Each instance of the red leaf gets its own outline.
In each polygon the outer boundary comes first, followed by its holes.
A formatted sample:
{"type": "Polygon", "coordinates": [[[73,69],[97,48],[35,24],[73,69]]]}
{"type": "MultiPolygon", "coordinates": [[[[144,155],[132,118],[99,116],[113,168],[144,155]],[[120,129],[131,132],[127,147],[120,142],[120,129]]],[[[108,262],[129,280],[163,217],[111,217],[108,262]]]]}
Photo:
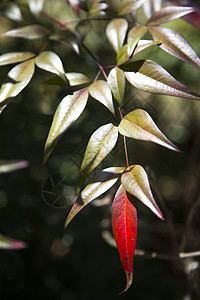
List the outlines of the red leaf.
{"type": "Polygon", "coordinates": [[[127,279],[127,283],[125,288],[123,292],[124,292],[129,288],[132,283],[133,277],[133,261],[136,243],[137,235],[137,212],[135,207],[132,201],[125,190],[121,185],[118,190],[115,196],[112,206],[112,225],[114,237],[118,248],[122,265],[126,274],[127,279]]]}

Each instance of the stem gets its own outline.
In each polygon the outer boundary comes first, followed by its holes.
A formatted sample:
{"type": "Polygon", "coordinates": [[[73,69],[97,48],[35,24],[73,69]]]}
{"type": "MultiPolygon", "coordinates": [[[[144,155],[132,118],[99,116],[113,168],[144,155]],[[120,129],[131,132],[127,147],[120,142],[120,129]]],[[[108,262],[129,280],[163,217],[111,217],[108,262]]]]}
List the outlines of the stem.
{"type": "MultiPolygon", "coordinates": [[[[124,147],[126,160],[127,167],[129,167],[129,163],[128,154],[127,147],[126,138],[127,137],[123,136],[124,143],[124,147]]],[[[120,106],[119,109],[118,107],[121,119],[123,119],[123,115],[120,106]]]]}

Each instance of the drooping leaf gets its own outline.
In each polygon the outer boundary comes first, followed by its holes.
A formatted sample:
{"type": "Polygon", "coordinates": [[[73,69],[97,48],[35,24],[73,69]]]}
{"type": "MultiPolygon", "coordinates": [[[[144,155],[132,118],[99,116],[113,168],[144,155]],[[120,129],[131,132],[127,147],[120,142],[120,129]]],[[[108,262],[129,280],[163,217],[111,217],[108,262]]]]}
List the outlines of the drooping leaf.
{"type": "Polygon", "coordinates": [[[111,151],[114,147],[117,141],[118,135],[118,128],[112,124],[110,123],[105,125],[104,125],[97,129],[92,135],[89,141],[87,146],[82,164],[81,169],[80,177],[78,187],[78,192],[80,191],[84,183],[89,175],[101,162],[111,151]]]}
{"type": "Polygon", "coordinates": [[[5,173],[11,172],[24,168],[28,167],[29,163],[26,161],[20,161],[12,160],[10,161],[0,160],[0,174],[5,173]]]}
{"type": "Polygon", "coordinates": [[[26,60],[30,58],[35,56],[35,54],[31,52],[10,52],[12,53],[7,53],[0,55],[0,66],[11,64],[18,63],[26,60]]]}
{"type": "Polygon", "coordinates": [[[162,8],[158,11],[154,12],[154,13],[150,19],[148,20],[147,25],[159,25],[173,20],[181,17],[195,11],[195,9],[191,7],[190,7],[171,6],[167,7],[164,7],[162,8]]]}
{"type": "Polygon", "coordinates": [[[110,87],[115,98],[120,106],[122,106],[124,102],[125,81],[125,76],[123,71],[119,68],[118,67],[114,67],[110,72],[108,76],[108,80],[107,81],[110,87]]]}
{"type": "Polygon", "coordinates": [[[90,79],[85,75],[81,73],[65,73],[65,75],[69,82],[71,86],[81,85],[82,84],[89,83],[90,81],[90,79]]]}
{"type": "Polygon", "coordinates": [[[30,25],[23,27],[11,30],[2,34],[0,37],[7,37],[18,38],[22,38],[32,40],[41,38],[49,34],[49,31],[41,25],[33,24],[34,25],[30,25]]]}
{"type": "Polygon", "coordinates": [[[91,30],[92,28],[92,24],[90,20],[83,20],[81,21],[80,21],[76,27],[76,30],[75,28],[77,38],[80,44],[82,44],[87,35],[91,30]]]}
{"type": "Polygon", "coordinates": [[[114,236],[119,252],[122,265],[126,274],[127,279],[127,283],[125,288],[123,292],[127,291],[132,283],[133,279],[133,262],[136,243],[137,237],[137,212],[132,199],[131,200],[126,191],[121,184],[113,200],[112,209],[112,227],[114,236]]]}
{"type": "Polygon", "coordinates": [[[47,139],[45,146],[43,161],[43,163],[47,163],[46,162],[53,149],[58,141],[66,130],[76,121],[83,111],[86,105],[88,97],[89,91],[88,93],[88,89],[85,89],[74,92],[73,95],[69,95],[63,98],[56,111],[53,120],[47,139]]]}
{"type": "Polygon", "coordinates": [[[127,27],[128,29],[128,24],[126,20],[121,18],[117,18],[117,19],[112,20],[108,25],[106,29],[106,33],[107,37],[115,52],[117,53],[122,46],[126,35],[127,27]]]}
{"type": "Polygon", "coordinates": [[[26,244],[24,242],[14,239],[11,238],[0,234],[0,249],[13,250],[18,250],[22,249],[26,247],[26,244]]]}
{"type": "Polygon", "coordinates": [[[41,11],[43,7],[44,1],[45,0],[28,0],[29,7],[31,12],[35,15],[38,15],[41,11]]]}
{"type": "Polygon", "coordinates": [[[124,1],[120,1],[120,3],[118,13],[119,16],[125,15],[130,13],[138,9],[146,0],[122,0],[124,1]]]}
{"type": "Polygon", "coordinates": [[[141,109],[137,109],[127,114],[121,121],[118,127],[120,134],[124,135],[124,136],[140,140],[149,141],[159,144],[168,148],[175,151],[179,151],[177,147],[165,137],[165,135],[161,132],[147,112],[141,109]]]}
{"type": "Polygon", "coordinates": [[[128,171],[123,174],[122,173],[121,181],[122,185],[126,191],[136,197],[148,207],[152,210],[152,212],[158,216],[159,218],[163,219],[163,216],[158,206],[155,201],[150,188],[148,177],[144,169],[139,165],[134,165],[129,167],[129,171],[128,171]]]}
{"type": "Polygon", "coordinates": [[[57,54],[53,52],[49,51],[44,51],[38,56],[37,57],[35,61],[37,66],[42,69],[44,69],[44,70],[55,74],[63,78],[64,77],[65,79],[65,73],[63,65],[61,60],[57,54]]]}
{"type": "Polygon", "coordinates": [[[109,84],[105,81],[101,80],[97,80],[91,84],[89,88],[89,92],[92,97],[97,100],[104,105],[114,114],[114,108],[113,103],[111,90],[109,84]]]}
{"type": "Polygon", "coordinates": [[[137,72],[125,72],[125,75],[128,81],[134,86],[145,91],[156,94],[160,94],[171,95],[171,96],[187,98],[191,99],[200,100],[200,94],[191,90],[184,85],[179,82],[173,77],[163,68],[155,62],[146,59],[140,68],[137,72]]]}
{"type": "Polygon", "coordinates": [[[149,30],[154,40],[157,41],[161,42],[160,48],[181,60],[185,61],[191,65],[195,68],[200,69],[200,59],[196,53],[186,39],[180,34],[174,30],[170,28],[169,28],[157,26],[153,27],[149,27],[149,30]]]}
{"type": "Polygon", "coordinates": [[[161,9],[162,4],[162,0],[147,0],[149,1],[145,1],[143,5],[143,10],[147,18],[150,18],[153,14],[155,12],[161,9]]]}
{"type": "Polygon", "coordinates": [[[14,3],[12,3],[12,5],[11,3],[5,12],[5,14],[8,18],[17,22],[21,22],[23,21],[23,17],[21,13],[21,11],[18,5],[14,3]]]}
{"type": "Polygon", "coordinates": [[[79,55],[80,53],[78,44],[76,35],[72,32],[68,30],[63,30],[59,29],[59,31],[54,33],[49,36],[49,39],[60,43],[63,45],[67,45],[66,46],[71,48],[75,53],[79,55]]]}
{"type": "Polygon", "coordinates": [[[69,213],[65,223],[65,227],[69,226],[68,225],[79,211],[83,208],[89,203],[104,193],[108,190],[116,183],[119,178],[121,174],[125,169],[126,168],[120,167],[111,167],[105,169],[97,175],[97,176],[92,183],[88,184],[78,197],[77,201],[75,203],[69,213]]]}
{"type": "Polygon", "coordinates": [[[129,31],[127,41],[128,47],[127,49],[129,58],[131,56],[136,46],[140,39],[144,36],[147,31],[147,28],[144,26],[138,25],[136,25],[129,31]]]}
{"type": "Polygon", "coordinates": [[[5,107],[12,99],[12,98],[17,96],[25,87],[30,81],[34,73],[35,68],[34,59],[30,59],[30,60],[24,62],[12,68],[8,74],[8,79],[6,83],[2,84],[0,91],[0,102],[1,112],[5,107]]]}

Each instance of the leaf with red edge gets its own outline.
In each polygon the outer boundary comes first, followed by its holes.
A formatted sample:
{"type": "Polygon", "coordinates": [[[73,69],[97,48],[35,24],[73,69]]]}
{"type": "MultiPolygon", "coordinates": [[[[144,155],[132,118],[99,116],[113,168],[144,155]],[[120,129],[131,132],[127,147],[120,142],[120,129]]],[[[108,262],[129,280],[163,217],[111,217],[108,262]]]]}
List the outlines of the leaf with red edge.
{"type": "Polygon", "coordinates": [[[128,195],[122,184],[115,195],[115,197],[112,206],[112,227],[114,236],[119,252],[122,265],[126,274],[127,279],[127,283],[125,288],[123,292],[124,292],[131,286],[133,279],[133,262],[136,243],[137,237],[137,212],[132,199],[128,195]]]}
{"type": "Polygon", "coordinates": [[[144,204],[152,210],[152,212],[156,214],[159,218],[163,219],[163,215],[155,201],[150,188],[148,177],[144,169],[139,165],[134,165],[130,166],[127,172],[123,174],[121,178],[121,182],[125,190],[137,198],[144,204]]]}

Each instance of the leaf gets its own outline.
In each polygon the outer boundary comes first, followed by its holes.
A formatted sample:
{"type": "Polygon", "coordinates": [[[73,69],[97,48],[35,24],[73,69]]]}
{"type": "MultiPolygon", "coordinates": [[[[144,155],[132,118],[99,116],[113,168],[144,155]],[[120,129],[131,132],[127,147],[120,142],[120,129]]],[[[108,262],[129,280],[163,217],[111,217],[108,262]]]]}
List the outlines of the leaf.
{"type": "Polygon", "coordinates": [[[105,169],[97,175],[95,179],[92,183],[88,184],[78,197],[77,201],[75,203],[69,213],[65,223],[65,229],[68,225],[79,211],[83,208],[89,203],[104,193],[112,187],[117,181],[122,172],[126,169],[122,167],[111,167],[105,169]]]}
{"type": "Polygon", "coordinates": [[[180,34],[174,30],[170,28],[162,27],[156,26],[158,27],[149,27],[149,30],[152,36],[155,41],[159,41],[161,43],[160,48],[181,60],[182,60],[193,66],[195,68],[200,69],[200,59],[196,53],[186,39],[180,34]]]}
{"type": "Polygon", "coordinates": [[[19,64],[9,71],[8,76],[8,80],[6,83],[2,84],[0,92],[0,102],[1,112],[5,107],[9,102],[10,102],[12,98],[17,96],[26,86],[30,81],[34,73],[35,66],[34,63],[34,59],[30,59],[30,60],[24,62],[20,64],[19,64]]]}
{"type": "Polygon", "coordinates": [[[167,7],[164,7],[162,8],[158,11],[154,12],[154,13],[150,19],[148,20],[147,25],[159,25],[173,20],[181,17],[190,13],[194,12],[195,10],[194,8],[190,7],[171,6],[167,7]]]}
{"type": "Polygon", "coordinates": [[[13,3],[11,4],[10,4],[8,8],[5,13],[5,14],[8,18],[17,22],[21,22],[23,21],[23,17],[21,13],[21,11],[18,5],[13,3]]]}
{"type": "Polygon", "coordinates": [[[108,25],[106,29],[106,33],[107,37],[115,52],[117,53],[122,46],[125,38],[127,29],[128,27],[128,23],[125,19],[119,18],[112,20],[108,25]]]}
{"type": "Polygon", "coordinates": [[[65,75],[69,82],[71,86],[81,85],[82,84],[89,83],[90,81],[90,79],[88,77],[81,73],[65,73],[65,75]]]}
{"type": "Polygon", "coordinates": [[[119,10],[118,14],[119,16],[128,14],[138,9],[146,0],[125,0],[120,2],[119,10]]]}
{"type": "MultiPolygon", "coordinates": [[[[120,65],[119,64],[119,68],[125,71],[131,71],[138,72],[141,68],[143,65],[145,61],[146,60],[136,60],[134,56],[126,62],[120,65]]],[[[125,72],[124,74],[126,74],[125,72]]]]}
{"type": "Polygon", "coordinates": [[[177,147],[167,139],[163,133],[161,132],[147,112],[141,109],[137,109],[127,114],[121,121],[118,127],[120,134],[124,135],[124,136],[140,140],[149,141],[159,144],[168,148],[175,151],[179,151],[177,147]]]}
{"type": "Polygon", "coordinates": [[[89,88],[89,92],[92,97],[97,100],[104,105],[114,114],[114,108],[113,103],[111,90],[109,84],[105,81],[101,80],[97,80],[91,84],[89,88]]]}
{"type": "Polygon", "coordinates": [[[26,161],[22,161],[12,160],[10,161],[0,160],[0,174],[5,173],[6,173],[18,170],[24,168],[28,167],[29,163],[26,161]]]}
{"type": "Polygon", "coordinates": [[[30,52],[10,52],[12,53],[7,53],[0,55],[0,66],[11,64],[18,63],[26,60],[35,56],[35,54],[30,52]]]}
{"type": "Polygon", "coordinates": [[[144,50],[148,48],[148,47],[157,46],[161,44],[159,41],[145,40],[140,40],[137,45],[134,52],[134,56],[144,50]]]}
{"type": "Polygon", "coordinates": [[[166,70],[156,63],[150,60],[145,60],[138,72],[125,72],[125,75],[128,81],[134,86],[145,91],[156,94],[160,94],[169,95],[177,97],[189,98],[191,99],[200,100],[200,94],[191,90],[179,82],[170,75],[166,70]]]}
{"type": "Polygon", "coordinates": [[[117,61],[117,65],[120,65],[124,63],[129,60],[128,51],[127,52],[128,46],[126,43],[122,48],[120,48],[117,54],[116,61],[117,61]]]}
{"type": "Polygon", "coordinates": [[[90,20],[83,20],[81,21],[80,21],[76,27],[76,30],[75,28],[77,38],[80,44],[82,44],[87,35],[91,30],[92,28],[92,24],[90,20]]]}
{"type": "Polygon", "coordinates": [[[82,164],[81,169],[80,177],[78,187],[78,192],[80,191],[89,174],[97,167],[100,163],[111,151],[114,147],[117,141],[118,137],[118,128],[112,124],[110,123],[105,125],[104,125],[97,129],[92,135],[89,141],[87,146],[82,164]]]}
{"type": "Polygon", "coordinates": [[[88,89],[84,89],[74,92],[73,95],[69,95],[63,98],[56,111],[53,120],[47,139],[45,146],[43,161],[44,165],[56,144],[66,130],[76,121],[83,111],[86,105],[88,97],[88,89]]]}
{"type": "Polygon", "coordinates": [[[38,15],[41,11],[43,7],[44,1],[45,0],[28,0],[29,7],[31,12],[32,12],[33,15],[38,15]]]}
{"type": "Polygon", "coordinates": [[[145,26],[137,25],[136,25],[129,31],[128,36],[127,42],[128,46],[128,56],[130,57],[132,54],[136,46],[140,39],[144,36],[147,31],[147,28],[145,26]]]}
{"type": "Polygon", "coordinates": [[[136,243],[137,237],[137,212],[134,204],[121,184],[116,193],[112,206],[112,227],[114,236],[120,256],[121,262],[127,277],[127,283],[125,288],[123,292],[127,291],[131,285],[133,280],[133,262],[136,243]]]}
{"type": "Polygon", "coordinates": [[[108,4],[104,3],[100,3],[99,4],[100,0],[94,0],[90,2],[89,3],[89,15],[91,16],[100,15],[104,15],[107,14],[103,11],[108,7],[108,4]]]}
{"type": "Polygon", "coordinates": [[[143,5],[143,10],[146,17],[149,18],[153,15],[154,12],[160,10],[162,5],[162,0],[147,0],[149,1],[145,1],[143,5]]]}
{"type": "Polygon", "coordinates": [[[120,106],[122,106],[124,102],[125,81],[125,76],[123,71],[117,67],[113,67],[115,68],[111,69],[110,73],[109,73],[107,81],[110,87],[115,98],[120,106]]]}
{"type": "Polygon", "coordinates": [[[144,169],[139,165],[134,165],[129,167],[130,171],[127,172],[122,175],[121,180],[122,185],[127,192],[131,194],[137,198],[144,204],[151,209],[153,213],[157,215],[159,218],[163,219],[163,216],[153,197],[150,187],[148,178],[146,173],[144,169]]]}
{"type": "Polygon", "coordinates": [[[32,40],[34,39],[38,39],[43,37],[49,34],[49,31],[45,28],[40,25],[34,24],[32,25],[30,25],[16,29],[3,33],[0,37],[5,37],[22,38],[32,40]]]}
{"type": "Polygon", "coordinates": [[[10,238],[0,234],[0,249],[14,250],[18,250],[22,249],[26,247],[26,244],[24,242],[14,239],[10,238]]]}
{"type": "Polygon", "coordinates": [[[49,51],[44,51],[38,56],[37,57],[35,61],[37,66],[42,69],[49,72],[53,73],[63,78],[63,77],[65,78],[64,72],[65,73],[63,65],[61,60],[57,54],[53,52],[49,51]]]}

